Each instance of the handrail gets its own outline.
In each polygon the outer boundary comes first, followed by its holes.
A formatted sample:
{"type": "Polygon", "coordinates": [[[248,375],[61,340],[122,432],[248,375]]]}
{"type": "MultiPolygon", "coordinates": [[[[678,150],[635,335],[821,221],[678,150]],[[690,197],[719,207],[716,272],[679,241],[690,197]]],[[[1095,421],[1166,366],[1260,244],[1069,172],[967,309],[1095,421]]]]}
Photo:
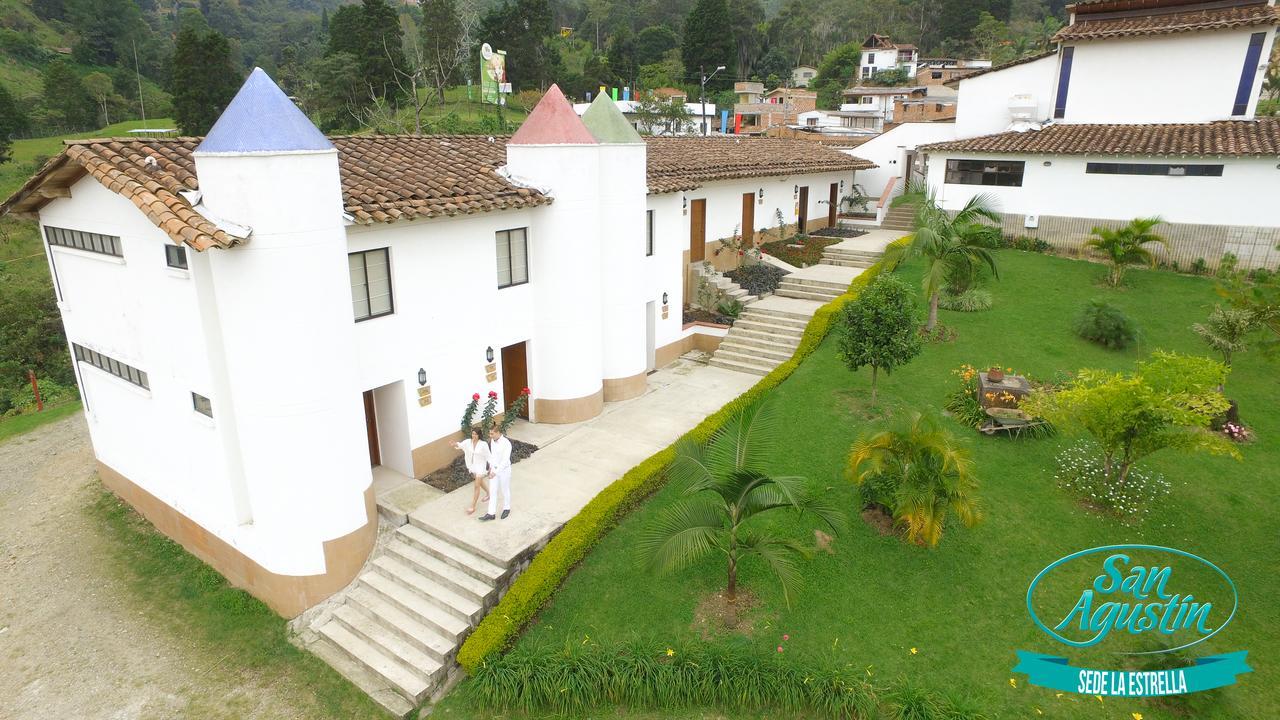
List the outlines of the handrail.
{"type": "Polygon", "coordinates": [[[877,204],[877,208],[883,208],[892,196],[892,192],[897,182],[901,178],[894,176],[889,179],[881,196],[877,204]]]}

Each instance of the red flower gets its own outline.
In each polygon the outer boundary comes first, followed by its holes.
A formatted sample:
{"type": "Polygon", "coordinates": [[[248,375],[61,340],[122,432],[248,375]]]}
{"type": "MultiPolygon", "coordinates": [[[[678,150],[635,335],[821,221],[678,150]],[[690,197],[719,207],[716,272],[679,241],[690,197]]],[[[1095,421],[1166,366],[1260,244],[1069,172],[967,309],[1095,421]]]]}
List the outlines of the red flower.
{"type": "Polygon", "coordinates": [[[784,650],[782,646],[778,646],[777,648],[777,652],[780,653],[784,652],[784,650]]]}
{"type": "Polygon", "coordinates": [[[783,636],[783,640],[786,641],[790,640],[789,639],[789,634],[784,634],[783,636]]]}
{"type": "Polygon", "coordinates": [[[531,392],[529,388],[528,387],[524,387],[521,391],[522,396],[523,395],[529,395],[531,392]]]}
{"type": "Polygon", "coordinates": [[[473,401],[477,401],[481,398],[480,397],[479,393],[474,393],[472,397],[473,401]]]}
{"type": "Polygon", "coordinates": [[[495,398],[499,395],[496,392],[491,390],[488,395],[491,398],[495,398]]]}

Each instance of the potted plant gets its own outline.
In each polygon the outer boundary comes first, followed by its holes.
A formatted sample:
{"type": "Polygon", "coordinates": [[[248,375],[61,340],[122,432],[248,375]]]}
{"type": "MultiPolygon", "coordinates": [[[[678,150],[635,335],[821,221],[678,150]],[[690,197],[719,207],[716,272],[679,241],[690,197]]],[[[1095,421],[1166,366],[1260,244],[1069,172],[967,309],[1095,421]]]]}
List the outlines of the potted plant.
{"type": "Polygon", "coordinates": [[[1004,373],[1002,368],[998,367],[990,367],[987,372],[987,377],[990,382],[1002,382],[1004,378],[1004,373]]]}

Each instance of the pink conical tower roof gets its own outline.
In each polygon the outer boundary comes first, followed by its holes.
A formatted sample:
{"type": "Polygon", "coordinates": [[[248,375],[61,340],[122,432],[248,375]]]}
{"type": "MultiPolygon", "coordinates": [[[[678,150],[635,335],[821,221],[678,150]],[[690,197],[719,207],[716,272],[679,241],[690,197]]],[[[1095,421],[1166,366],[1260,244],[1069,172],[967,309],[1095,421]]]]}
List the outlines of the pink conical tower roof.
{"type": "Polygon", "coordinates": [[[547,91],[524,122],[508,142],[513,145],[579,144],[596,144],[596,140],[576,113],[557,85],[553,84],[547,91]]]}

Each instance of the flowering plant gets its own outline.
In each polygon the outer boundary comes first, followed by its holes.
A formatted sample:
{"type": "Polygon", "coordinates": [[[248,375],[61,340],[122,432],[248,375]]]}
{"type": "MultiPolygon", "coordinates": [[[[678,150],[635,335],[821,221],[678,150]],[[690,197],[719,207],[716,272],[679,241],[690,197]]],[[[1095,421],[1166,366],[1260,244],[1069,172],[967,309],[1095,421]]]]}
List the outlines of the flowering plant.
{"type": "Polygon", "coordinates": [[[1147,515],[1152,504],[1170,494],[1170,484],[1161,474],[1139,467],[1132,468],[1124,482],[1119,482],[1106,472],[1100,447],[1091,442],[1081,442],[1066,449],[1057,456],[1058,467],[1054,476],[1060,486],[1088,505],[1131,522],[1139,521],[1147,515]]]}
{"type": "Polygon", "coordinates": [[[1237,442],[1246,442],[1252,439],[1252,433],[1245,427],[1237,422],[1228,421],[1223,426],[1221,431],[1231,440],[1237,442]]]}
{"type": "Polygon", "coordinates": [[[524,387],[516,398],[507,409],[500,423],[500,430],[504,435],[510,426],[521,414],[527,405],[528,399],[530,392],[529,387],[524,387]]]}

